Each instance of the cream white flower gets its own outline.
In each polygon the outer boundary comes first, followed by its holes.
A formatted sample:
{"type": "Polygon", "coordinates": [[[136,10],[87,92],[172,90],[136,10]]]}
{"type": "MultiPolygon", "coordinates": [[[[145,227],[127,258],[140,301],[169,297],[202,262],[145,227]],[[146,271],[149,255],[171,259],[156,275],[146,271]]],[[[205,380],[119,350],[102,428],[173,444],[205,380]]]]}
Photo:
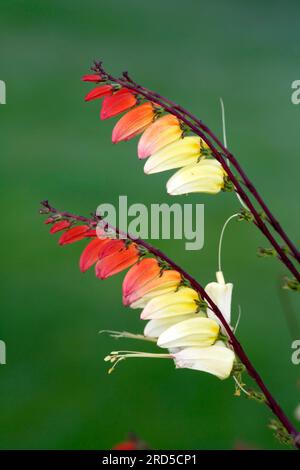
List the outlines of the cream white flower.
{"type": "Polygon", "coordinates": [[[224,379],[228,378],[232,370],[235,358],[234,352],[225,346],[223,342],[219,341],[212,346],[204,348],[193,347],[184,349],[178,352],[173,354],[173,357],[177,368],[187,368],[205,372],[215,375],[220,379],[224,379]]]}
{"type": "Polygon", "coordinates": [[[202,192],[212,194],[218,193],[224,187],[224,179],[225,173],[221,165],[217,160],[207,159],[204,158],[197,163],[192,164],[180,169],[171,177],[167,183],[167,192],[172,195],[178,195],[196,192],[202,192]]]}
{"type": "Polygon", "coordinates": [[[220,327],[214,320],[207,318],[199,317],[195,314],[194,317],[175,324],[164,331],[158,338],[157,345],[163,348],[175,348],[198,347],[206,347],[212,345],[218,338],[220,327]]]}
{"type": "MultiPolygon", "coordinates": [[[[232,323],[231,322],[231,301],[233,285],[232,283],[225,283],[223,275],[221,271],[218,271],[216,274],[217,282],[212,282],[206,285],[205,290],[211,299],[217,306],[221,312],[228,324],[232,323]]],[[[208,316],[216,321],[220,324],[220,320],[216,316],[212,310],[208,308],[207,313],[208,316]]]]}

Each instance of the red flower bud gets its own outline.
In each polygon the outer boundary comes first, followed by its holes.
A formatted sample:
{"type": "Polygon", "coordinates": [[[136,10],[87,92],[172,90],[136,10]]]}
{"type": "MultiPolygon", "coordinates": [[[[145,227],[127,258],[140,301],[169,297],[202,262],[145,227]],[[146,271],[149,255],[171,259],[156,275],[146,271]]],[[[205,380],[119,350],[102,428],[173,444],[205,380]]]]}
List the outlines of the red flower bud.
{"type": "Polygon", "coordinates": [[[50,232],[52,234],[53,234],[59,231],[61,231],[70,227],[71,225],[72,224],[68,221],[66,220],[62,220],[57,222],[51,227],[50,232]]]}
{"type": "Polygon", "coordinates": [[[100,74],[87,74],[82,77],[82,81],[87,82],[93,82],[97,83],[103,80],[100,74]]]}
{"type": "Polygon", "coordinates": [[[97,87],[90,91],[85,97],[85,101],[90,101],[96,99],[101,98],[107,95],[111,95],[113,91],[113,86],[111,85],[102,85],[104,86],[97,87]]]}
{"type": "Polygon", "coordinates": [[[72,228],[63,233],[59,240],[59,244],[62,245],[70,244],[80,240],[86,237],[86,232],[90,230],[88,225],[81,225],[72,228]]]}

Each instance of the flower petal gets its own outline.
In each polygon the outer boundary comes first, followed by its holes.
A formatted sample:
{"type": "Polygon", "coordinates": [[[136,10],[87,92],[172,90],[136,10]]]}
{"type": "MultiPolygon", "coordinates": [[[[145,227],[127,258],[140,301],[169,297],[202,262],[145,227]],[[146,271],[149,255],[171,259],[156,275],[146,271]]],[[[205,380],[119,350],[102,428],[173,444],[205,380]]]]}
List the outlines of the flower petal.
{"type": "Polygon", "coordinates": [[[89,101],[96,99],[101,98],[107,95],[111,95],[113,91],[113,86],[111,85],[102,85],[104,86],[97,87],[92,90],[85,96],[85,100],[86,102],[89,101]]]}
{"type": "Polygon", "coordinates": [[[212,194],[218,193],[224,185],[224,171],[221,165],[218,161],[209,159],[203,159],[199,162],[182,168],[171,177],[167,183],[167,192],[172,195],[177,195],[195,192],[202,192],[212,194]]]}
{"type": "Polygon", "coordinates": [[[215,345],[205,348],[186,348],[174,354],[175,365],[179,368],[187,368],[205,372],[212,374],[223,380],[224,379],[228,378],[232,370],[235,358],[233,351],[225,346],[220,340],[215,345]]]}
{"type": "Polygon", "coordinates": [[[153,106],[150,102],[146,102],[130,111],[123,116],[116,124],[113,130],[112,137],[112,142],[115,143],[128,140],[134,137],[142,132],[153,122],[155,115],[153,106]]]}
{"type": "Polygon", "coordinates": [[[163,348],[195,347],[206,347],[212,345],[216,341],[219,334],[220,327],[214,320],[194,315],[194,317],[177,323],[169,328],[160,335],[157,342],[157,345],[163,348]]]}
{"type": "Polygon", "coordinates": [[[172,143],[151,155],[145,164],[144,171],[147,174],[151,174],[186,166],[193,163],[196,163],[201,155],[201,141],[200,137],[194,136],[187,136],[172,143]]]}
{"type": "Polygon", "coordinates": [[[133,93],[128,90],[124,89],[117,90],[117,92],[110,96],[105,97],[103,101],[100,116],[101,120],[107,119],[113,117],[126,110],[136,105],[137,101],[136,97],[133,93]]]}
{"type": "Polygon", "coordinates": [[[162,148],[174,141],[180,139],[182,135],[182,130],[178,118],[170,114],[168,114],[158,119],[146,129],[139,141],[138,146],[138,158],[143,159],[148,157],[153,153],[158,151],[162,148]]]}

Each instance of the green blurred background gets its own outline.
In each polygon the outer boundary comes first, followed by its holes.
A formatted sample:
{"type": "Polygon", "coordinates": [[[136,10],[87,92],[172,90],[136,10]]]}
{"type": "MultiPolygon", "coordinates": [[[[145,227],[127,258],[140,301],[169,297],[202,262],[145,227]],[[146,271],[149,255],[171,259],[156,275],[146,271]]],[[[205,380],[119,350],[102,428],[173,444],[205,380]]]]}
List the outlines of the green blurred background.
{"type": "MultiPolygon", "coordinates": [[[[299,78],[299,2],[262,2],[174,0],[130,1],[2,0],[0,8],[1,79],[7,83],[7,106],[1,106],[1,187],[2,219],[1,242],[1,302],[0,337],[7,344],[7,365],[0,367],[0,445],[2,449],[109,449],[133,431],[155,449],[232,449],[239,441],[258,448],[281,448],[267,428],[269,413],[265,407],[245,399],[233,397],[233,381],[221,382],[211,376],[187,370],[176,371],[171,362],[144,360],[126,361],[109,377],[103,358],[111,349],[142,348],[141,344],[124,343],[97,334],[100,329],[140,331],[143,326],[136,311],[123,308],[121,302],[122,275],[100,282],[91,271],[82,276],[78,268],[78,260],[83,244],[59,248],[38,214],[39,201],[46,198],[61,209],[87,214],[103,202],[117,203],[119,195],[127,195],[129,202],[198,202],[205,203],[205,248],[199,252],[184,251],[184,241],[154,242],[205,284],[213,279],[216,270],[217,244],[222,224],[228,216],[239,209],[237,201],[230,193],[214,197],[196,195],[171,199],[166,195],[165,186],[168,175],[164,173],[146,177],[136,155],[136,141],[112,146],[111,141],[112,121],[100,122],[98,117],[99,103],[84,104],[83,97],[90,87],[80,82],[81,75],[88,72],[92,60],[101,58],[115,74],[127,69],[140,82],[179,102],[205,120],[217,133],[221,132],[219,97],[223,97],[226,107],[229,145],[295,241],[299,243],[299,130],[300,108],[291,104],[291,82],[299,78]]],[[[256,248],[267,244],[250,224],[233,222],[226,235],[223,256],[223,269],[227,280],[234,283],[233,315],[236,319],[238,304],[242,307],[239,337],[269,386],[291,417],[299,400],[299,367],[291,364],[291,339],[278,293],[279,278],[286,272],[275,260],[257,259],[256,248]]],[[[296,311],[295,294],[285,294],[296,311]]],[[[295,328],[291,335],[300,337],[295,328]]]]}

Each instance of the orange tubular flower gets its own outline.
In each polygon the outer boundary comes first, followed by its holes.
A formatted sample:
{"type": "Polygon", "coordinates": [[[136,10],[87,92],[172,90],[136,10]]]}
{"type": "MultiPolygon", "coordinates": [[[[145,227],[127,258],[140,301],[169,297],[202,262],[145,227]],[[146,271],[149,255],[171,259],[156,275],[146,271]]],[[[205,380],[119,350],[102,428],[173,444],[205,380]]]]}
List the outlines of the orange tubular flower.
{"type": "Polygon", "coordinates": [[[86,271],[94,264],[99,260],[99,256],[100,252],[104,245],[110,241],[109,239],[103,239],[97,238],[93,240],[85,247],[85,248],[81,255],[79,264],[81,272],[85,272],[86,271]]]}
{"type": "Polygon", "coordinates": [[[131,266],[138,261],[140,254],[136,244],[132,243],[127,247],[124,240],[110,240],[100,248],[99,256],[99,260],[97,263],[95,268],[96,272],[96,276],[101,279],[105,279],[113,275],[118,273],[131,266]]]}
{"type": "Polygon", "coordinates": [[[162,271],[160,266],[157,260],[153,258],[146,258],[131,268],[124,278],[123,287],[123,301],[124,305],[134,308],[144,307],[148,300],[155,296],[176,290],[182,280],[180,275],[177,271],[171,270],[162,271]]]}
{"type": "Polygon", "coordinates": [[[62,245],[70,244],[78,241],[85,238],[87,233],[89,232],[90,228],[88,225],[80,225],[70,229],[63,233],[59,240],[59,244],[62,245]]]}
{"type": "Polygon", "coordinates": [[[108,118],[113,117],[122,112],[136,105],[137,101],[136,96],[126,88],[124,88],[117,91],[117,92],[110,96],[105,97],[102,106],[100,117],[103,120],[108,118]]]}
{"type": "Polygon", "coordinates": [[[93,82],[97,83],[103,80],[100,74],[87,74],[82,77],[82,81],[87,82],[93,82]]]}
{"type": "Polygon", "coordinates": [[[138,156],[141,160],[148,157],[162,148],[176,140],[180,139],[182,136],[182,130],[178,118],[170,114],[167,114],[156,121],[145,131],[140,139],[138,146],[138,156]]]}
{"type": "Polygon", "coordinates": [[[104,86],[97,87],[92,90],[85,96],[85,100],[86,102],[89,101],[96,99],[101,98],[108,95],[111,95],[113,91],[113,86],[111,85],[102,85],[104,86]]]}
{"type": "Polygon", "coordinates": [[[112,142],[115,143],[132,139],[132,138],[141,133],[152,123],[155,117],[155,112],[152,103],[148,102],[135,108],[127,113],[118,121],[113,130],[112,137],[112,142]]]}

